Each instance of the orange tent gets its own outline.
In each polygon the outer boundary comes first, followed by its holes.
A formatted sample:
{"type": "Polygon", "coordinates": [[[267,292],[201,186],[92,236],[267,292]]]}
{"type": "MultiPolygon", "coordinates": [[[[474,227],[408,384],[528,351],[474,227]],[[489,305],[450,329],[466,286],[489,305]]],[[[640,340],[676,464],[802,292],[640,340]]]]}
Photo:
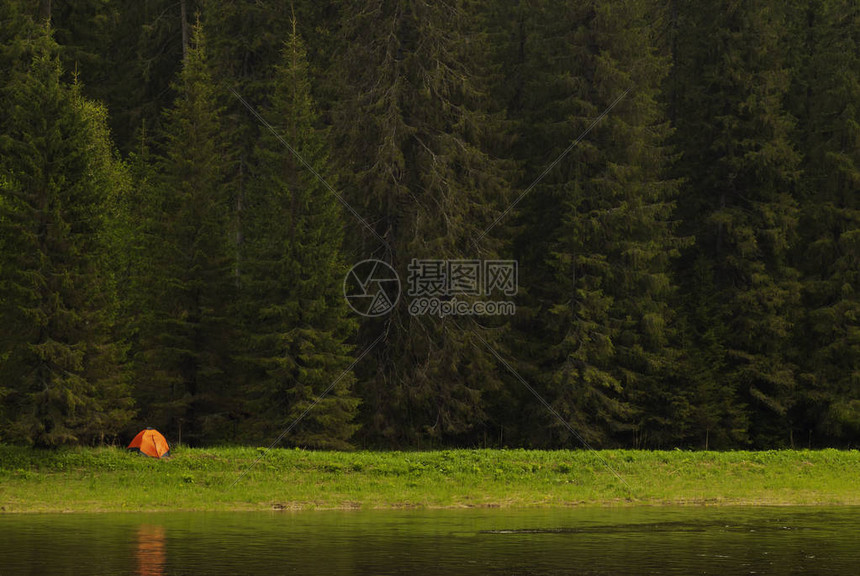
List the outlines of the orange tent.
{"type": "Polygon", "coordinates": [[[128,449],[156,458],[161,458],[170,456],[170,449],[165,437],[156,430],[152,428],[147,428],[137,434],[128,446],[128,449]]]}

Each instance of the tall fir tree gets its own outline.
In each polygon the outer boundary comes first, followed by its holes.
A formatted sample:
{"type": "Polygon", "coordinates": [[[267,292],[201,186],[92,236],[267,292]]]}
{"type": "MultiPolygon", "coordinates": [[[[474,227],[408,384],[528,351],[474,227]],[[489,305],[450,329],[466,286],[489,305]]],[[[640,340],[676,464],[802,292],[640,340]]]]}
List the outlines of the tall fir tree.
{"type": "MultiPolygon", "coordinates": [[[[268,130],[262,134],[255,149],[246,207],[244,272],[241,279],[250,360],[254,366],[248,391],[253,392],[256,408],[252,426],[270,436],[291,423],[317,402],[286,440],[296,446],[346,449],[355,430],[358,400],[352,392],[355,376],[348,370],[352,346],[346,343],[355,331],[356,322],[348,316],[342,286],[346,268],[342,250],[345,222],[337,198],[268,130]],[[320,401],[316,401],[331,385],[335,385],[320,401]]],[[[282,48],[281,63],[274,70],[271,104],[265,114],[274,130],[288,140],[293,149],[320,174],[331,174],[324,133],[320,129],[311,95],[306,50],[293,20],[291,33],[282,48]]]]}
{"type": "Polygon", "coordinates": [[[237,416],[229,376],[232,354],[234,284],[231,275],[228,193],[223,178],[225,153],[221,141],[219,109],[209,69],[203,31],[199,23],[194,28],[182,70],[176,82],[177,100],[164,117],[164,133],[155,164],[156,176],[143,183],[142,201],[146,202],[142,234],[145,249],[134,279],[139,295],[139,334],[135,352],[137,395],[145,409],[142,414],[145,421],[162,427],[172,436],[190,442],[228,440],[234,432],[237,416]]]}
{"type": "MultiPolygon", "coordinates": [[[[682,431],[672,424],[684,418],[689,406],[677,368],[679,353],[675,322],[669,306],[673,291],[669,264],[684,242],[673,233],[673,200],[679,184],[667,175],[672,156],[665,143],[670,128],[656,99],[669,69],[668,57],[658,52],[652,2],[632,1],[579,3],[576,7],[537,2],[516,20],[521,65],[512,69],[520,86],[511,93],[524,133],[521,145],[526,161],[525,177],[533,179],[613,103],[617,104],[543,179],[522,205],[517,252],[521,265],[524,292],[516,335],[519,366],[564,419],[588,442],[607,446],[619,441],[661,446],[677,440],[682,431]]],[[[519,421],[523,443],[542,445],[576,442],[563,425],[526,397],[519,421]],[[527,423],[542,420],[554,433],[547,436],[527,423]]]]}
{"type": "Polygon", "coordinates": [[[22,49],[15,54],[30,61],[27,67],[11,66],[11,77],[2,94],[3,113],[0,170],[0,266],[0,324],[4,325],[0,346],[0,378],[9,388],[3,398],[1,437],[46,446],[99,441],[116,433],[131,415],[130,393],[121,368],[123,349],[115,338],[116,297],[110,259],[112,253],[110,211],[112,200],[126,188],[122,168],[113,155],[103,108],[83,97],[77,84],[64,84],[56,46],[47,25],[28,28],[29,36],[14,39],[22,49]]]}
{"type": "Polygon", "coordinates": [[[679,18],[683,23],[676,51],[677,144],[684,152],[680,168],[687,182],[680,206],[687,232],[696,233],[696,246],[683,259],[685,286],[691,293],[690,302],[698,302],[708,308],[691,310],[698,346],[719,352],[719,372],[700,382],[700,392],[712,391],[729,399],[700,397],[698,401],[718,409],[727,405],[743,406],[742,411],[715,415],[720,424],[716,434],[730,441],[745,441],[743,417],[748,419],[749,440],[760,447],[787,444],[790,440],[788,417],[796,392],[795,367],[792,363],[791,336],[798,311],[800,288],[798,273],[788,258],[797,232],[797,204],[794,195],[799,158],[790,141],[793,120],[783,105],[790,78],[785,56],[787,24],[785,7],[760,0],[742,3],[727,1],[708,4],[678,1],[679,18]]]}
{"type": "Polygon", "coordinates": [[[802,388],[798,393],[799,404],[795,413],[798,442],[856,444],[860,438],[860,291],[860,130],[860,85],[857,72],[860,67],[860,5],[844,0],[811,0],[796,13],[793,49],[797,54],[792,93],[793,110],[799,121],[794,133],[797,148],[803,153],[802,174],[799,184],[800,216],[800,240],[796,255],[798,266],[803,275],[803,301],[805,314],[796,331],[796,348],[802,388]]]}
{"type": "MultiPolygon", "coordinates": [[[[463,0],[447,3],[376,0],[348,3],[342,9],[342,53],[333,71],[343,94],[333,114],[335,148],[340,156],[347,200],[367,219],[375,235],[355,223],[354,259],[373,257],[381,258],[397,269],[406,289],[409,262],[413,259],[449,260],[498,257],[502,246],[499,227],[486,237],[481,234],[505,204],[507,167],[490,153],[500,136],[500,124],[486,97],[488,44],[480,26],[484,5],[463,0]]],[[[404,303],[383,320],[366,322],[361,333],[366,344],[384,332],[386,336],[363,367],[360,377],[367,441],[395,445],[414,445],[476,438],[487,419],[483,400],[500,385],[495,362],[464,321],[409,315],[404,303]]]]}

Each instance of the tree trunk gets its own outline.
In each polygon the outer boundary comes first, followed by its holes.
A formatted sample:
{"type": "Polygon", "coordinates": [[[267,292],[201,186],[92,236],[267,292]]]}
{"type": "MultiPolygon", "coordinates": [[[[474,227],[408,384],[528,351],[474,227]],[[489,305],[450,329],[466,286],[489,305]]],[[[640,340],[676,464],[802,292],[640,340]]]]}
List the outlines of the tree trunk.
{"type": "Polygon", "coordinates": [[[186,0],[180,0],[180,10],[182,42],[183,60],[187,57],[187,53],[189,41],[188,27],[186,11],[186,0]]]}
{"type": "Polygon", "coordinates": [[[39,17],[41,20],[50,22],[51,18],[52,4],[51,0],[40,0],[39,17]]]}

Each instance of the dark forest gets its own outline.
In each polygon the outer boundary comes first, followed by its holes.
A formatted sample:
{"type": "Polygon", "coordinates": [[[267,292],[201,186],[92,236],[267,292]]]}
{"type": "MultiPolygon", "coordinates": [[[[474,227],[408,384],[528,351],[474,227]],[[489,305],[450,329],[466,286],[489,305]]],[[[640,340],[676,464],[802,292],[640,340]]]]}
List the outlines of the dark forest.
{"type": "Polygon", "coordinates": [[[282,444],[309,448],[600,447],[709,449],[856,446],[860,440],[860,4],[854,0],[578,0],[371,0],[338,2],[189,0],[2,1],[0,17],[0,442],[56,447],[127,441],[141,426],[156,426],[173,440],[192,446],[269,443],[286,430],[282,444]],[[353,312],[344,297],[344,279],[352,265],[369,258],[388,263],[404,280],[413,259],[517,261],[516,315],[502,317],[413,315],[404,299],[387,315],[368,319],[353,312]]]}

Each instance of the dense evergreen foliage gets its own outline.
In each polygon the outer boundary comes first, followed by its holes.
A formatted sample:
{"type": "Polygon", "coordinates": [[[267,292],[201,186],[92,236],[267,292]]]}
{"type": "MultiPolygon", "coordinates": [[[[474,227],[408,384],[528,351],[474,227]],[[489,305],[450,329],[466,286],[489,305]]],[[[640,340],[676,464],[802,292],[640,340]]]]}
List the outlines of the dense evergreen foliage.
{"type": "Polygon", "coordinates": [[[111,267],[110,226],[112,198],[127,190],[121,168],[111,150],[103,107],[82,97],[78,84],[63,82],[55,45],[47,28],[33,29],[19,57],[29,61],[13,71],[1,97],[4,110],[0,168],[0,262],[2,294],[0,315],[3,331],[0,340],[0,372],[3,382],[2,438],[26,440],[42,446],[97,440],[116,432],[129,418],[130,397],[124,378],[124,354],[115,332],[117,296],[111,267]]]}
{"type": "Polygon", "coordinates": [[[262,132],[252,155],[252,169],[245,207],[243,272],[239,281],[244,300],[244,326],[247,339],[245,389],[257,415],[265,417],[254,419],[271,438],[296,419],[335,381],[335,387],[313,407],[291,436],[292,441],[309,447],[345,448],[357,427],[354,423],[358,401],[351,392],[354,379],[351,373],[341,376],[351,362],[349,338],[355,331],[355,321],[349,317],[340,284],[347,270],[342,250],[345,221],[337,200],[295,155],[288,153],[279,139],[283,135],[301,158],[308,162],[317,173],[330,173],[324,134],[317,126],[316,113],[310,90],[305,46],[294,25],[282,47],[281,62],[274,69],[270,106],[263,112],[271,129],[262,132]]]}
{"type": "Polygon", "coordinates": [[[190,444],[266,442],[302,417],[283,442],[308,447],[533,446],[709,447],[856,446],[860,437],[860,5],[851,0],[754,1],[549,0],[351,1],[341,3],[208,0],[93,0],[59,3],[9,0],[0,7],[0,439],[49,446],[110,441],[147,424],[190,444]],[[365,319],[348,311],[342,282],[351,264],[369,257],[391,264],[406,285],[412,259],[518,261],[517,315],[510,317],[411,315],[406,298],[387,316],[365,319]],[[551,406],[551,413],[523,385],[514,370],[551,406]]]}
{"type": "Polygon", "coordinates": [[[205,434],[216,433],[233,414],[230,366],[235,335],[234,303],[235,285],[231,276],[232,263],[229,230],[228,190],[224,167],[227,156],[222,138],[222,123],[201,26],[195,26],[175,88],[177,95],[174,105],[166,111],[157,140],[151,175],[138,192],[141,254],[132,265],[131,291],[138,300],[135,318],[139,326],[131,349],[138,403],[143,419],[162,427],[179,431],[184,425],[187,440],[198,440],[205,434]]]}

